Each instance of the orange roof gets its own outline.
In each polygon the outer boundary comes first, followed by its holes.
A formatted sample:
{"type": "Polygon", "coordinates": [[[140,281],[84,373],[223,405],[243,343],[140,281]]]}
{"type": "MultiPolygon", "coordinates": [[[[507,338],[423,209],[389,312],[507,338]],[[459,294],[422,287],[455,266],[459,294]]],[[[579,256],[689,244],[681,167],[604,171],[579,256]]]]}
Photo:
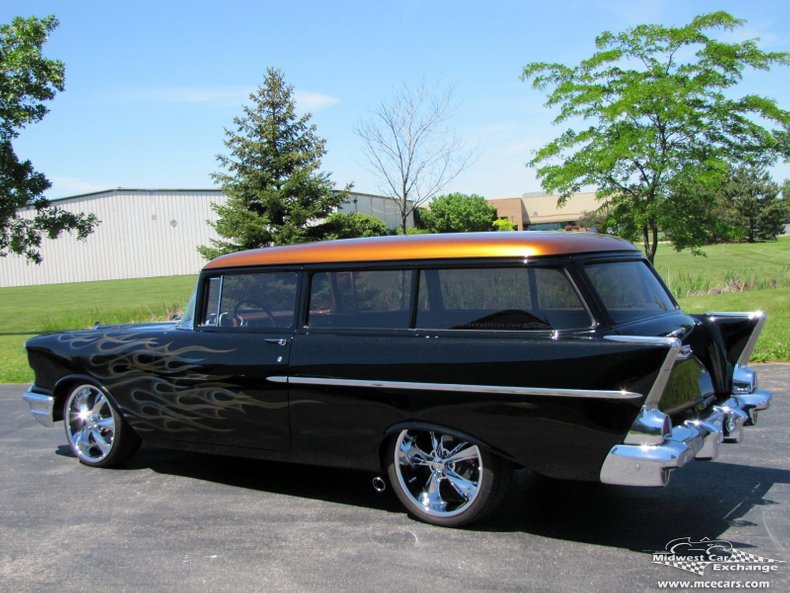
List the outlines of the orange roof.
{"type": "Polygon", "coordinates": [[[204,269],[263,265],[416,260],[462,258],[527,258],[536,256],[557,255],[620,250],[637,250],[631,243],[611,236],[582,233],[558,232],[486,232],[482,233],[468,233],[378,237],[297,244],[293,245],[249,250],[218,257],[207,264],[204,269]]]}

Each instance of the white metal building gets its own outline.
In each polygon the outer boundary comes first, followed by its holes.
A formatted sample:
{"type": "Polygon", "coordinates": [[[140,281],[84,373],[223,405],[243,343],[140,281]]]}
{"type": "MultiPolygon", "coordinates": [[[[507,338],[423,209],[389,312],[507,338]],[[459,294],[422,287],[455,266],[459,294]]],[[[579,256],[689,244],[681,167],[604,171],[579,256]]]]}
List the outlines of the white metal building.
{"type": "MultiPolygon", "coordinates": [[[[205,262],[196,250],[197,245],[208,244],[210,238],[217,238],[215,231],[207,222],[217,220],[210,204],[224,202],[227,197],[219,190],[117,189],[53,200],[55,205],[72,212],[94,213],[101,222],[85,241],[79,241],[72,235],[66,234],[55,240],[43,238],[41,248],[44,261],[39,265],[29,263],[21,256],[11,255],[0,258],[0,287],[191,274],[197,273],[205,262]]],[[[381,219],[392,229],[401,225],[398,204],[391,198],[367,194],[351,193],[348,202],[341,206],[340,211],[370,214],[381,219]]]]}

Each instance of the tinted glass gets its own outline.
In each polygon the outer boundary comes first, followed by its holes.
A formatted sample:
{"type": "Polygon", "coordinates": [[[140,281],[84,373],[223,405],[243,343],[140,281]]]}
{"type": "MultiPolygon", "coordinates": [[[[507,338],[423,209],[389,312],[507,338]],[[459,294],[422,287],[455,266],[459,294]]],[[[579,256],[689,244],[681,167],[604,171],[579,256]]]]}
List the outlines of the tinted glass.
{"type": "Polygon", "coordinates": [[[591,318],[566,274],[561,268],[518,267],[514,268],[487,268],[423,270],[420,277],[417,319],[417,327],[443,329],[530,330],[545,330],[582,328],[591,326],[591,318]]]}
{"type": "Polygon", "coordinates": [[[621,323],[675,310],[675,306],[667,292],[644,261],[632,261],[628,262],[611,262],[586,265],[587,274],[613,321],[621,323]]]}
{"type": "Polygon", "coordinates": [[[311,280],[309,317],[308,324],[312,327],[380,328],[409,328],[411,296],[414,272],[407,270],[376,270],[374,271],[343,271],[314,273],[311,280]]]}
{"type": "Polygon", "coordinates": [[[204,314],[201,325],[245,329],[289,328],[293,326],[298,280],[297,274],[292,272],[272,272],[270,273],[255,273],[231,274],[220,277],[210,278],[204,314]]]}
{"type": "Polygon", "coordinates": [[[181,329],[192,329],[194,321],[196,299],[197,293],[197,288],[191,295],[182,315],[177,324],[177,327],[181,329]]]}

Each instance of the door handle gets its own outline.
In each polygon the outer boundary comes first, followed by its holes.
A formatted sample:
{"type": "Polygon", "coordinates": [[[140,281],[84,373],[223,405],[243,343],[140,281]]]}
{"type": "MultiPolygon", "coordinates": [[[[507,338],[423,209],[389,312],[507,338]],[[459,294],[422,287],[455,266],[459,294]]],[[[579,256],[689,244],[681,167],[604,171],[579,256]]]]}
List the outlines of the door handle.
{"type": "Polygon", "coordinates": [[[287,339],[283,338],[265,338],[265,343],[275,344],[282,347],[286,346],[288,342],[287,339]]]}

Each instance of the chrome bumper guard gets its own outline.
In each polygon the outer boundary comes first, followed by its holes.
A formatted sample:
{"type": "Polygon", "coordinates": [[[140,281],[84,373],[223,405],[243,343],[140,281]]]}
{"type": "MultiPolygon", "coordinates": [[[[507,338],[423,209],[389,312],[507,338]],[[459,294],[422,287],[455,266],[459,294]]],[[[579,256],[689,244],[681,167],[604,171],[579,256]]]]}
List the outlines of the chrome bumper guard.
{"type": "Polygon", "coordinates": [[[54,425],[53,414],[54,405],[55,401],[53,397],[32,391],[32,385],[22,397],[28,403],[32,415],[38,422],[45,426],[50,426],[54,425]]]}
{"type": "Polygon", "coordinates": [[[600,478],[603,483],[634,486],[663,486],[668,483],[671,470],[681,467],[693,459],[710,460],[718,456],[720,442],[740,442],[743,435],[743,426],[756,424],[758,412],[769,408],[773,393],[769,391],[756,389],[750,393],[736,393],[720,405],[716,406],[704,417],[687,421],[682,425],[672,427],[666,416],[654,407],[646,406],[640,413],[631,432],[627,436],[624,444],[615,445],[608,454],[601,469],[600,478]],[[657,416],[665,418],[663,435],[647,434],[643,427],[647,424],[656,425],[657,416]]]}

